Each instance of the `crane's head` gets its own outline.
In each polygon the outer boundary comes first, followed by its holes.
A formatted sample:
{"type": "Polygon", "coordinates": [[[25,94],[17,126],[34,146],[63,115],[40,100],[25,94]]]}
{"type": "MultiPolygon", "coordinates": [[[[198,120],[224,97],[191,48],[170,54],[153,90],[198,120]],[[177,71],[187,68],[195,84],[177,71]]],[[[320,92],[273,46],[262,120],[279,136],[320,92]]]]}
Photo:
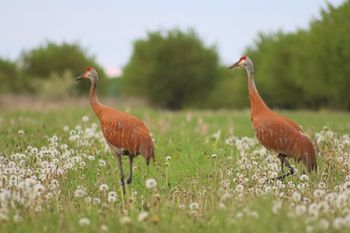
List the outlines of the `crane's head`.
{"type": "Polygon", "coordinates": [[[92,67],[88,67],[84,73],[76,78],[76,82],[77,81],[84,79],[89,79],[94,82],[97,81],[98,77],[96,70],[92,67]]]}
{"type": "Polygon", "coordinates": [[[240,61],[238,61],[229,67],[228,68],[228,69],[232,69],[236,67],[246,67],[248,63],[252,63],[251,62],[248,56],[246,55],[242,56],[239,60],[240,61]]]}

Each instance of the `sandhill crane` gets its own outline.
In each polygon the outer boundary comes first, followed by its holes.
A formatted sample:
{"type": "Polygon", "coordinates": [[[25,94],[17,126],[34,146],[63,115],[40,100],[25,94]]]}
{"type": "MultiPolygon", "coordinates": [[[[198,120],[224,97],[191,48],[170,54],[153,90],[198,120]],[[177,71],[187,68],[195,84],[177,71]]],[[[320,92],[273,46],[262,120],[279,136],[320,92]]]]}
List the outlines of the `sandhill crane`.
{"type": "Polygon", "coordinates": [[[228,68],[231,69],[237,67],[243,67],[246,69],[248,76],[248,90],[250,99],[251,115],[252,124],[258,141],[267,149],[277,152],[281,163],[282,175],[276,178],[279,179],[283,179],[289,175],[293,175],[295,171],[286,158],[290,157],[294,158],[297,162],[302,162],[306,167],[309,172],[317,169],[315,149],[309,138],[305,135],[299,125],[289,119],[274,112],[268,107],[260,96],[256,88],[254,80],[254,73],[253,64],[251,60],[248,56],[244,56],[239,59],[240,60],[228,68]],[[284,163],[289,168],[289,172],[283,175],[283,167],[284,163]]]}
{"type": "Polygon", "coordinates": [[[151,134],[144,122],[129,114],[125,113],[104,105],[99,102],[96,96],[96,88],[98,81],[98,73],[90,66],[83,74],[76,78],[75,80],[90,79],[91,83],[89,98],[90,105],[100,121],[102,131],[106,141],[117,159],[121,175],[121,182],[124,195],[125,193],[125,184],[124,178],[125,178],[121,158],[123,155],[128,156],[130,165],[129,176],[127,180],[128,185],[132,182],[132,170],[134,156],[141,154],[145,159],[148,166],[152,158],[154,161],[154,146],[151,134]]]}

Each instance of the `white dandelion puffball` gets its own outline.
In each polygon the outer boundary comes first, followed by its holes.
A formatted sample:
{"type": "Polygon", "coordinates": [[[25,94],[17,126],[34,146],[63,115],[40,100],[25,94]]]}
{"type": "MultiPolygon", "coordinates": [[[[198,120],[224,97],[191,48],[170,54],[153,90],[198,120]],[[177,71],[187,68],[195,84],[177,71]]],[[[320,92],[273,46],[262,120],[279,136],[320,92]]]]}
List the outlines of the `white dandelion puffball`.
{"type": "Polygon", "coordinates": [[[154,178],[150,178],[146,180],[145,184],[148,189],[152,189],[156,187],[157,186],[157,182],[154,178]]]}
{"type": "Polygon", "coordinates": [[[89,121],[89,117],[85,115],[84,117],[83,115],[82,121],[84,122],[88,122],[89,121]]]}
{"type": "Polygon", "coordinates": [[[130,217],[126,216],[124,216],[120,218],[120,222],[122,225],[126,225],[131,224],[132,221],[131,221],[130,217]]]}
{"type": "Polygon", "coordinates": [[[82,226],[86,226],[90,225],[90,220],[87,218],[83,218],[79,219],[79,224],[82,226]]]}
{"type": "Polygon", "coordinates": [[[106,232],[108,231],[108,226],[104,224],[103,223],[100,227],[101,231],[106,232]]]}
{"type": "Polygon", "coordinates": [[[100,191],[108,191],[108,185],[106,184],[101,184],[99,188],[100,191]]]}
{"type": "Polygon", "coordinates": [[[24,135],[24,131],[23,130],[19,130],[18,133],[19,136],[23,136],[24,135]]]}
{"type": "Polygon", "coordinates": [[[242,193],[244,190],[244,186],[240,184],[237,185],[235,190],[240,193],[242,193]]]}
{"type": "Polygon", "coordinates": [[[146,221],[149,215],[150,214],[146,211],[142,211],[138,216],[138,221],[143,222],[141,221],[146,221]]]}
{"type": "Polygon", "coordinates": [[[78,188],[76,191],[75,189],[74,196],[78,198],[81,197],[85,196],[86,193],[84,189],[78,188]]]}
{"type": "Polygon", "coordinates": [[[301,199],[301,195],[298,191],[294,191],[292,195],[292,199],[296,202],[299,202],[301,199]]]}
{"type": "Polygon", "coordinates": [[[199,209],[199,204],[196,202],[192,202],[191,204],[190,202],[189,209],[191,210],[195,210],[199,209]]]}
{"type": "Polygon", "coordinates": [[[106,166],[106,161],[101,159],[100,161],[99,159],[99,166],[103,167],[106,166]]]}

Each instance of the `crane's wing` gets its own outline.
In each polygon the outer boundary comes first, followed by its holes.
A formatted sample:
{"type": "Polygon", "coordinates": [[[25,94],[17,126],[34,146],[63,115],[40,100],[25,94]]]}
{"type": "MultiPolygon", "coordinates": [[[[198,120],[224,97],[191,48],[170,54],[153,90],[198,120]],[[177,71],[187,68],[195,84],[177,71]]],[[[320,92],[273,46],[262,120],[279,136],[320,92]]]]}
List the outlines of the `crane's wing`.
{"type": "Polygon", "coordinates": [[[299,125],[293,121],[286,117],[282,116],[279,116],[282,118],[287,122],[296,130],[300,132],[304,132],[303,131],[300,125],[299,125]]]}
{"type": "Polygon", "coordinates": [[[253,124],[256,135],[260,143],[267,148],[275,151],[279,153],[283,153],[289,155],[292,153],[292,149],[300,136],[304,136],[301,130],[296,124],[292,124],[284,118],[280,117],[266,117],[262,118],[258,118],[254,120],[253,124]]]}
{"type": "Polygon", "coordinates": [[[129,153],[136,155],[141,154],[146,158],[154,149],[153,141],[150,132],[144,123],[135,117],[126,113],[118,112],[118,114],[109,115],[108,117],[101,117],[100,121],[104,136],[108,143],[119,149],[125,149],[129,151],[129,153]]]}

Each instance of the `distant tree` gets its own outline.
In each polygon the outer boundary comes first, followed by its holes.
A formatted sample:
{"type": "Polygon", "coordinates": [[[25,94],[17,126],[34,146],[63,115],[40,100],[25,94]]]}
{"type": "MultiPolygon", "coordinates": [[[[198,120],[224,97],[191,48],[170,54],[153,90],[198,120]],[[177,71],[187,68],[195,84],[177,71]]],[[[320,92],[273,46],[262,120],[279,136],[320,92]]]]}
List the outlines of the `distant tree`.
{"type": "Polygon", "coordinates": [[[19,76],[20,74],[18,68],[14,62],[0,58],[0,94],[2,94],[14,92],[18,91],[21,87],[21,81],[19,76]]]}
{"type": "Polygon", "coordinates": [[[190,30],[185,32],[178,30],[172,30],[165,32],[150,32],[145,39],[140,39],[135,42],[131,59],[125,68],[123,78],[126,91],[131,94],[145,97],[155,106],[173,109],[178,109],[188,106],[198,106],[205,105],[206,97],[218,79],[219,71],[218,60],[218,56],[214,47],[206,47],[194,31],[190,30]]]}
{"type": "Polygon", "coordinates": [[[263,33],[259,36],[255,45],[248,49],[247,52],[253,59],[256,70],[256,82],[262,95],[268,104],[273,107],[292,108],[309,108],[316,109],[324,107],[338,109],[350,110],[350,90],[349,92],[350,81],[350,39],[350,1],[345,1],[343,4],[336,8],[330,5],[326,9],[321,11],[321,18],[310,23],[309,29],[288,33],[284,33],[280,32],[267,35],[263,33]]]}
{"type": "MultiPolygon", "coordinates": [[[[43,79],[47,79],[53,74],[63,77],[66,72],[70,72],[74,75],[79,75],[89,66],[93,66],[99,74],[99,78],[103,80],[106,76],[101,66],[97,64],[94,57],[88,55],[87,53],[79,44],[75,43],[70,44],[68,43],[57,44],[52,42],[48,42],[27,52],[23,52],[20,58],[21,67],[24,73],[28,78],[43,79]]],[[[79,85],[80,90],[85,92],[88,86],[87,81],[85,85],[79,85]]]]}

